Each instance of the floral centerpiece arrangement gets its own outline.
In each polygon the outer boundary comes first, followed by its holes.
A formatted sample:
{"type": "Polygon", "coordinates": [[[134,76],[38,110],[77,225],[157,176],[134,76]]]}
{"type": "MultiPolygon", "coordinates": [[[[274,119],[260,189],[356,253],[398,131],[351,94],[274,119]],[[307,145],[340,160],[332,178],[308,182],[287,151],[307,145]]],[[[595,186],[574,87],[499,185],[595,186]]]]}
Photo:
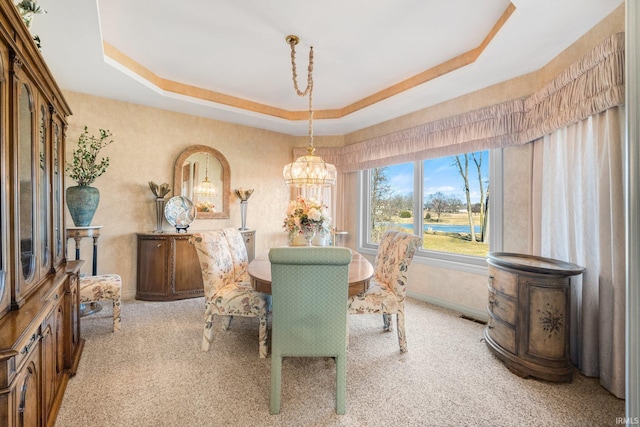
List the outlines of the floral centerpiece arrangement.
{"type": "Polygon", "coordinates": [[[289,202],[283,227],[287,231],[291,237],[302,234],[307,240],[310,243],[316,233],[323,234],[329,234],[331,219],[328,214],[328,207],[312,199],[306,199],[299,195],[296,199],[289,202]]]}
{"type": "Polygon", "coordinates": [[[212,202],[208,201],[200,201],[196,202],[196,208],[197,212],[215,212],[215,206],[212,202]]]}

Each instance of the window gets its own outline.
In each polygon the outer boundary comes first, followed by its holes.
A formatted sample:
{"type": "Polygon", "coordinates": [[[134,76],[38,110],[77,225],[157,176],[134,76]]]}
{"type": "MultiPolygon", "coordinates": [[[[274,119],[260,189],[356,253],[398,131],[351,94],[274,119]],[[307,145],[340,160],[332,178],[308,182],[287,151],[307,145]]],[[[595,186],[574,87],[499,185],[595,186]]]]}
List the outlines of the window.
{"type": "Polygon", "coordinates": [[[489,211],[497,206],[496,201],[501,199],[490,185],[490,163],[493,177],[501,166],[501,150],[493,150],[490,161],[490,152],[487,150],[408,163],[391,165],[362,171],[362,188],[360,236],[360,249],[375,251],[382,235],[386,230],[395,229],[422,235],[423,245],[416,257],[479,265],[485,266],[484,260],[489,250],[489,241],[496,236],[493,229],[498,227],[489,227],[489,211]],[[490,187],[492,192],[490,204],[489,192],[490,187]]]}
{"type": "Polygon", "coordinates": [[[400,229],[410,232],[414,232],[414,163],[409,163],[371,169],[369,173],[370,177],[369,181],[370,187],[369,197],[370,203],[370,209],[369,243],[379,243],[383,233],[389,229],[400,229]]]}
{"type": "Polygon", "coordinates": [[[427,250],[485,257],[488,251],[487,221],[489,180],[488,175],[488,151],[483,151],[423,161],[423,248],[427,250]]]}

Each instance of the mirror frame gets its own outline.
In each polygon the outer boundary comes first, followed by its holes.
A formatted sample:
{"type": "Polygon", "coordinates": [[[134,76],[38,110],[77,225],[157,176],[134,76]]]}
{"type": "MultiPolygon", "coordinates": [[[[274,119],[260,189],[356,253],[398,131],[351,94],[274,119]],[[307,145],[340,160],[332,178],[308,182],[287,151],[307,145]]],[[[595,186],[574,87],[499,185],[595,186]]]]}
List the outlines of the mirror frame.
{"type": "Polygon", "coordinates": [[[181,195],[182,170],[182,166],[189,156],[196,153],[205,153],[215,158],[220,162],[222,170],[222,210],[214,212],[196,212],[196,219],[226,219],[230,218],[229,208],[230,188],[230,167],[228,162],[222,153],[212,147],[204,145],[195,145],[189,147],[181,152],[177,158],[174,167],[173,196],[181,195]]]}

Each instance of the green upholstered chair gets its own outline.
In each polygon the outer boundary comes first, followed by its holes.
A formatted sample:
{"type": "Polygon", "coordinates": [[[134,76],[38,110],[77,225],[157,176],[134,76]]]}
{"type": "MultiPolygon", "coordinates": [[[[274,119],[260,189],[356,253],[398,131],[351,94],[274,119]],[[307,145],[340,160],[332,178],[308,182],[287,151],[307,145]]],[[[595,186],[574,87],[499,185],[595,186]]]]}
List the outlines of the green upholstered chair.
{"type": "Polygon", "coordinates": [[[401,352],[407,352],[404,316],[404,304],[406,292],[407,273],[417,248],[421,245],[422,241],[418,236],[398,231],[386,231],[382,237],[374,263],[374,275],[366,292],[350,297],[348,301],[348,314],[383,314],[384,331],[392,331],[391,315],[396,313],[397,321],[397,333],[401,352]]]}
{"type": "Polygon", "coordinates": [[[233,229],[226,229],[196,233],[191,237],[191,241],[195,248],[199,259],[203,279],[205,302],[205,321],[202,344],[202,351],[208,351],[213,339],[213,324],[215,314],[222,318],[222,330],[228,329],[233,316],[256,317],[259,321],[259,354],[261,358],[266,358],[268,354],[267,331],[268,295],[257,292],[252,288],[248,275],[245,271],[247,266],[246,248],[242,239],[238,238],[239,232],[233,229]]]}
{"type": "Polygon", "coordinates": [[[334,357],[336,364],[336,412],[344,415],[346,404],[346,365],[348,274],[352,251],[346,248],[328,247],[284,247],[271,249],[269,253],[272,275],[272,315],[271,380],[270,413],[275,414],[280,413],[281,399],[282,357],[334,357]]]}

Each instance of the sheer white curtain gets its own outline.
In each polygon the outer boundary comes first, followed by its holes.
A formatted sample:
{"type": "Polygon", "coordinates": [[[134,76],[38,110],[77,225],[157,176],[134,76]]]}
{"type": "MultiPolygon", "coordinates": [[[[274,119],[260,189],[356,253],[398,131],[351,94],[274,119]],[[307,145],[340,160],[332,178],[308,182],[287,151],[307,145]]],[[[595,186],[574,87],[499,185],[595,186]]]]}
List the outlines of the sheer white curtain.
{"type": "Polygon", "coordinates": [[[599,377],[602,385],[618,397],[625,398],[625,256],[623,161],[624,107],[615,107],[545,136],[534,143],[534,193],[533,252],[542,256],[569,261],[585,267],[582,277],[572,279],[571,316],[571,358],[581,372],[588,376],[599,377]]]}

